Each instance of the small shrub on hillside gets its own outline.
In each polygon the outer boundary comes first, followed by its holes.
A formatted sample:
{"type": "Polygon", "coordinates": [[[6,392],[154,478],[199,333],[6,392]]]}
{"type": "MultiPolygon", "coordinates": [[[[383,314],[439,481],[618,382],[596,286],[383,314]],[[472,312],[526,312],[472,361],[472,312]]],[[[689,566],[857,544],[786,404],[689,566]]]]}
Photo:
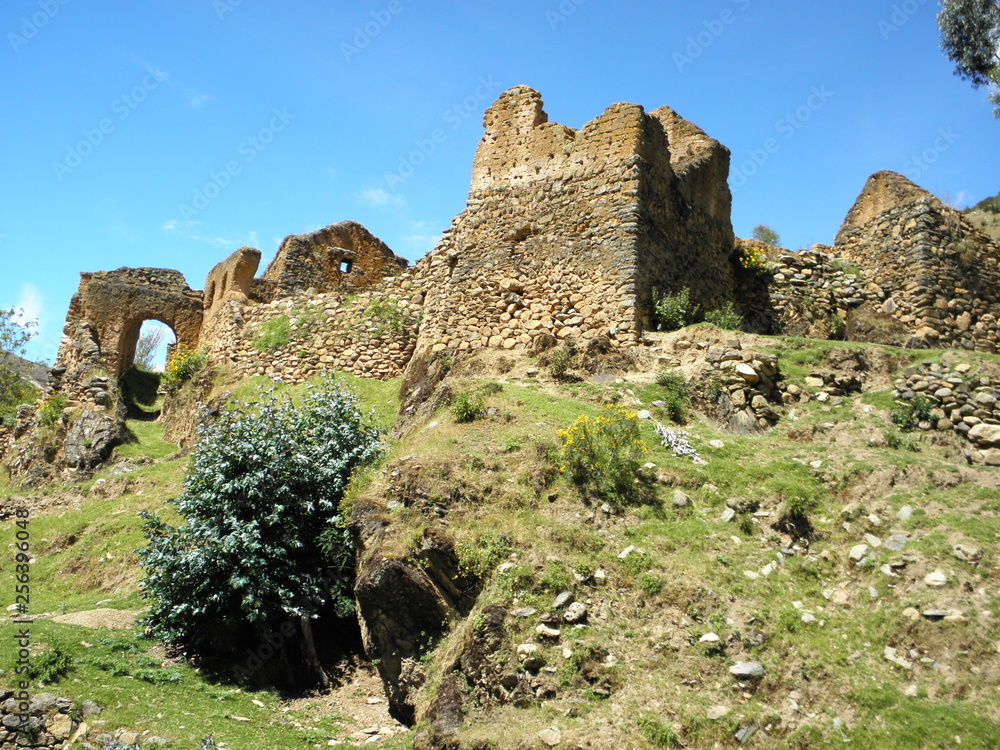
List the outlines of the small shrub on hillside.
{"type": "Polygon", "coordinates": [[[178,346],[174,351],[165,369],[161,382],[168,388],[176,388],[188,380],[208,365],[208,356],[203,352],[178,346]]]}
{"type": "Polygon", "coordinates": [[[654,291],[653,298],[654,311],[659,330],[664,331],[670,331],[679,329],[697,322],[698,306],[692,303],[689,288],[685,287],[676,293],[662,293],[654,291]]]}
{"type": "Polygon", "coordinates": [[[252,339],[252,347],[259,352],[272,352],[289,344],[292,338],[291,323],[290,318],[286,315],[280,315],[266,321],[260,325],[257,335],[252,339]]]}
{"type": "Polygon", "coordinates": [[[643,572],[636,576],[636,583],[639,588],[645,592],[647,596],[652,597],[658,595],[661,591],[664,583],[660,577],[647,572],[643,572]]]}
{"type": "Polygon", "coordinates": [[[459,393],[452,401],[450,410],[457,422],[464,423],[471,422],[479,418],[483,411],[484,407],[484,402],[481,396],[464,393],[459,393]]]}
{"type": "Polygon", "coordinates": [[[56,682],[74,668],[72,655],[59,644],[55,644],[39,654],[31,657],[29,662],[28,675],[32,679],[42,683],[50,684],[56,682]]]}
{"type": "Polygon", "coordinates": [[[888,447],[894,450],[899,450],[901,449],[913,452],[919,452],[920,448],[915,436],[909,434],[901,433],[895,429],[889,429],[884,434],[884,439],[888,447]]]}
{"type": "Polygon", "coordinates": [[[801,519],[806,518],[809,512],[813,510],[818,506],[818,502],[815,498],[799,495],[793,495],[785,499],[785,505],[789,516],[796,519],[801,519]]]}
{"type": "Polygon", "coordinates": [[[548,360],[548,368],[550,373],[554,379],[559,380],[565,379],[569,371],[575,363],[576,357],[575,352],[571,346],[561,346],[554,349],[549,353],[548,360]]]}
{"type": "Polygon", "coordinates": [[[662,399],[669,418],[675,423],[682,424],[686,422],[687,416],[687,410],[691,402],[690,394],[691,388],[680,372],[668,370],[661,370],[656,377],[656,383],[665,390],[662,399]]]}
{"type": "Polygon", "coordinates": [[[917,428],[920,422],[930,421],[932,405],[926,397],[921,395],[917,395],[907,403],[899,406],[891,411],[890,416],[892,423],[898,426],[905,431],[911,431],[917,428]]]}
{"type": "Polygon", "coordinates": [[[492,381],[482,384],[479,388],[479,392],[485,396],[495,395],[503,392],[503,385],[500,383],[492,381]]]}
{"type": "Polygon", "coordinates": [[[743,323],[743,319],[741,315],[737,313],[732,302],[727,302],[723,307],[707,312],[704,317],[704,321],[726,330],[738,331],[742,329],[743,323]]]}
{"type": "Polygon", "coordinates": [[[571,587],[574,579],[571,572],[566,565],[561,562],[553,560],[547,560],[545,570],[538,582],[540,588],[544,591],[552,593],[560,592],[571,587]]]}
{"type": "Polygon", "coordinates": [[[636,412],[621,406],[605,406],[601,415],[595,419],[582,415],[568,428],[556,433],[563,442],[561,471],[568,474],[576,485],[585,486],[610,501],[621,504],[634,500],[637,494],[635,478],[640,465],[640,456],[647,450],[642,440],[636,412]]]}
{"type": "Polygon", "coordinates": [[[469,574],[481,579],[490,574],[509,554],[512,546],[512,539],[505,534],[500,534],[493,532],[488,532],[478,536],[474,543],[468,542],[460,543],[457,548],[460,568],[463,573],[469,574]]]}
{"type": "Polygon", "coordinates": [[[351,473],[375,460],[381,451],[378,429],[362,416],[355,397],[330,381],[309,389],[297,403],[273,390],[262,393],[257,403],[235,403],[210,422],[202,423],[183,492],[171,502],[184,522],[175,528],[150,513],[142,513],[148,546],[137,551],[146,574],[139,591],[152,604],[145,622],[154,636],[216,663],[246,665],[246,648],[256,649],[283,635],[268,666],[272,674],[295,672],[318,676],[303,666],[312,661],[308,622],[321,617],[345,617],[351,615],[352,546],[338,507],[351,473]]]}
{"type": "Polygon", "coordinates": [[[835,313],[830,315],[829,324],[829,338],[833,340],[844,340],[846,333],[846,320],[838,314],[835,313]]]}
{"type": "Polygon", "coordinates": [[[47,426],[53,425],[58,421],[67,405],[67,401],[66,397],[60,394],[54,394],[42,402],[39,408],[39,420],[40,424],[47,426]]]}

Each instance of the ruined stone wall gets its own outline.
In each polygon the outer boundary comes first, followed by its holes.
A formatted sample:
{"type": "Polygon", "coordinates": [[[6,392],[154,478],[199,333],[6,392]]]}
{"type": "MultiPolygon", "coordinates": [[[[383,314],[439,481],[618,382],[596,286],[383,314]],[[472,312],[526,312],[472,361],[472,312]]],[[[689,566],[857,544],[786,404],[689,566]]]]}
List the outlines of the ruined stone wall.
{"type": "Polygon", "coordinates": [[[836,238],[835,254],[864,270],[869,290],[881,300],[881,311],[894,317],[916,337],[935,347],[972,349],[994,353],[998,350],[997,322],[1000,317],[1000,250],[961,213],[949,207],[898,174],[882,171],[871,177],[836,238]]]}
{"type": "Polygon", "coordinates": [[[349,294],[343,291],[284,299],[265,304],[247,304],[231,299],[218,308],[208,323],[207,350],[213,361],[227,365],[239,376],[266,375],[291,383],[298,383],[324,371],[339,371],[370,378],[387,379],[401,375],[415,348],[420,317],[419,296],[408,277],[403,277],[395,282],[360,294],[349,294]],[[272,348],[264,345],[266,337],[287,329],[288,341],[272,348]]]}
{"type": "Polygon", "coordinates": [[[345,221],[305,235],[289,236],[282,243],[277,254],[254,289],[257,295],[266,300],[290,296],[312,288],[319,292],[331,291],[345,285],[351,287],[368,287],[387,276],[392,276],[407,268],[407,261],[394,253],[381,241],[360,224],[350,221],[345,221]]]}
{"type": "Polygon", "coordinates": [[[254,248],[242,247],[214,267],[207,276],[204,289],[204,308],[206,316],[210,315],[215,307],[229,296],[248,301],[252,293],[255,277],[261,257],[260,251],[254,248]]]}
{"type": "Polygon", "coordinates": [[[685,287],[690,290],[692,300],[705,311],[717,309],[734,300],[736,284],[734,265],[734,236],[730,218],[731,197],[727,182],[730,156],[727,149],[666,106],[651,113],[644,123],[640,188],[638,199],[638,231],[636,289],[641,329],[653,329],[652,300],[654,292],[676,292],[685,287]]]}
{"type": "Polygon", "coordinates": [[[201,292],[190,289],[181,273],[173,270],[146,268],[121,268],[110,272],[82,273],[79,289],[71,301],[57,363],[70,369],[80,356],[75,350],[80,325],[90,326],[99,349],[99,357],[111,376],[118,377],[131,366],[142,322],[154,319],[169,326],[176,335],[178,344],[190,348],[198,347],[203,315],[203,300],[201,292]]]}
{"type": "Polygon", "coordinates": [[[732,294],[732,274],[727,265],[732,251],[732,232],[728,220],[728,190],[714,178],[728,169],[727,152],[667,109],[652,117],[635,104],[615,104],[578,131],[548,121],[539,93],[522,85],[503,93],[484,115],[485,133],[476,152],[467,208],[458,216],[433,252],[417,264],[415,273],[426,288],[421,342],[431,348],[465,350],[486,347],[526,350],[541,335],[587,340],[605,334],[620,345],[632,345],[650,322],[652,287],[674,292],[689,285],[699,299],[711,304],[732,294]],[[677,142],[678,165],[685,170],[683,186],[672,168],[668,126],[677,142]],[[725,195],[708,197],[710,184],[725,195]],[[705,204],[693,206],[687,197],[705,204]]]}
{"type": "Polygon", "coordinates": [[[850,266],[829,254],[815,249],[791,253],[786,251],[773,258],[769,300],[772,313],[773,332],[789,335],[817,338],[844,338],[847,322],[861,306],[867,303],[880,304],[879,296],[870,290],[861,270],[850,266]]]}

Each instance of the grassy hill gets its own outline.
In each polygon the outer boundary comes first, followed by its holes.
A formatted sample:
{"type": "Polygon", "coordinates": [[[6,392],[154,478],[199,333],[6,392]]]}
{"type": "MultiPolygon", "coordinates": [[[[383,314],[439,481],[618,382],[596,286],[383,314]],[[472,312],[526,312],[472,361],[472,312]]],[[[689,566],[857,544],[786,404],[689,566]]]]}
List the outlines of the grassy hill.
{"type": "MultiPolygon", "coordinates": [[[[864,393],[789,404],[773,431],[734,435],[695,400],[690,406],[661,371],[667,366],[686,376],[702,349],[734,335],[702,326],[658,338],[627,372],[591,373],[571,362],[569,378],[557,379],[533,357],[489,354],[456,364],[447,381],[454,398],[477,406],[472,415],[444,406],[392,438],[382,465],[355,479],[345,503],[384,502],[398,552],[416,548],[426,530],[440,530],[456,539],[463,567],[486,577],[474,610],[421,658],[427,677],[420,704],[429,706],[460,651],[501,614],[507,640],[487,654],[487,662],[524,678],[534,694],[515,705],[485,699],[476,675],[468,675],[461,724],[453,738],[461,747],[536,748],[557,736],[563,748],[735,747],[782,748],[994,748],[1000,746],[1000,578],[995,563],[1000,541],[1000,468],[969,466],[956,438],[931,431],[898,432],[891,427],[893,378],[914,361],[961,363],[996,371],[1000,358],[972,353],[909,351],[834,342],[742,336],[743,347],[775,354],[788,383],[819,395],[809,376],[833,349],[851,348],[871,353],[864,393]],[[561,470],[562,431],[582,416],[597,418],[609,403],[649,413],[639,424],[645,451],[634,502],[615,505],[574,485],[561,470]],[[564,591],[587,609],[578,625],[560,623],[555,639],[537,631],[564,591]],[[685,432],[704,464],[663,447],[654,422],[685,432]],[[750,661],[763,667],[762,677],[736,679],[729,668],[750,661]]],[[[427,725],[408,732],[388,719],[371,670],[360,655],[342,666],[342,686],[331,696],[287,696],[214,682],[135,631],[83,627],[103,622],[95,612],[114,608],[124,620],[140,607],[136,549],[142,542],[139,510],[159,510],[179,489],[188,460],[163,441],[158,423],[133,423],[139,441],[124,448],[123,462],[87,482],[27,498],[11,487],[0,490],[1,540],[9,549],[14,542],[13,507],[32,507],[32,605],[35,654],[66,654],[69,670],[39,678],[51,693],[102,704],[101,727],[151,732],[175,748],[194,748],[209,733],[229,748],[304,748],[361,745],[403,748],[428,731],[427,725]]],[[[394,420],[398,382],[351,381],[385,425],[394,420]]],[[[246,398],[257,383],[251,381],[222,387],[246,398]]],[[[2,668],[10,664],[10,637],[0,631],[2,668]]]]}
{"type": "Polygon", "coordinates": [[[965,211],[966,215],[996,243],[1000,243],[1000,195],[985,199],[973,207],[965,211]]]}

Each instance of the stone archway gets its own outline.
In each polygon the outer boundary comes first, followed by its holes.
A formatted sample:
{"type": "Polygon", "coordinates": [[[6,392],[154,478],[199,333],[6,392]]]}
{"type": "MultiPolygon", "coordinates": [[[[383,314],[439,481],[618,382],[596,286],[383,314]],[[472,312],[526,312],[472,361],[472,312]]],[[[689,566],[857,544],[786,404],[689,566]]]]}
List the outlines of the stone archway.
{"type": "MultiPolygon", "coordinates": [[[[71,301],[66,326],[67,332],[79,323],[86,323],[94,330],[104,366],[113,377],[119,377],[132,365],[141,326],[145,320],[157,320],[173,330],[178,346],[194,349],[198,346],[203,318],[203,294],[189,288],[182,274],[175,270],[144,268],[121,268],[115,271],[81,274],[80,288],[71,301]]],[[[61,348],[59,358],[60,363],[70,354],[61,348]]]]}

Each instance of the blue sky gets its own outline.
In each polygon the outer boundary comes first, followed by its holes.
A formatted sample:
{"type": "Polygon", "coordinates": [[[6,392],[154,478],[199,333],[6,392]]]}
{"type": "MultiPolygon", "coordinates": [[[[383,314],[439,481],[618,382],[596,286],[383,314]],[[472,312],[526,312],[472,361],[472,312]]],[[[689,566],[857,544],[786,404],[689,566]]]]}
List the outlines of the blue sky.
{"type": "Polygon", "coordinates": [[[1000,191],[1000,126],[984,96],[957,78],[939,49],[934,0],[847,0],[831,4],[786,0],[714,0],[696,3],[671,0],[508,0],[504,2],[257,0],[7,0],[0,15],[3,116],[0,145],[0,306],[20,306],[41,325],[29,355],[53,360],[67,306],[81,272],[145,265],[180,269],[196,289],[212,266],[241,245],[256,246],[269,261],[283,237],[347,219],[358,220],[410,261],[423,256],[464,205],[483,110],[505,89],[523,83],[541,91],[550,120],[578,128],[616,101],[633,101],[651,110],[666,103],[729,147],[733,154],[734,229],[745,237],[757,223],[768,223],[793,249],[830,241],[871,172],[896,169],[952,203],[969,204],[1000,191]]]}

